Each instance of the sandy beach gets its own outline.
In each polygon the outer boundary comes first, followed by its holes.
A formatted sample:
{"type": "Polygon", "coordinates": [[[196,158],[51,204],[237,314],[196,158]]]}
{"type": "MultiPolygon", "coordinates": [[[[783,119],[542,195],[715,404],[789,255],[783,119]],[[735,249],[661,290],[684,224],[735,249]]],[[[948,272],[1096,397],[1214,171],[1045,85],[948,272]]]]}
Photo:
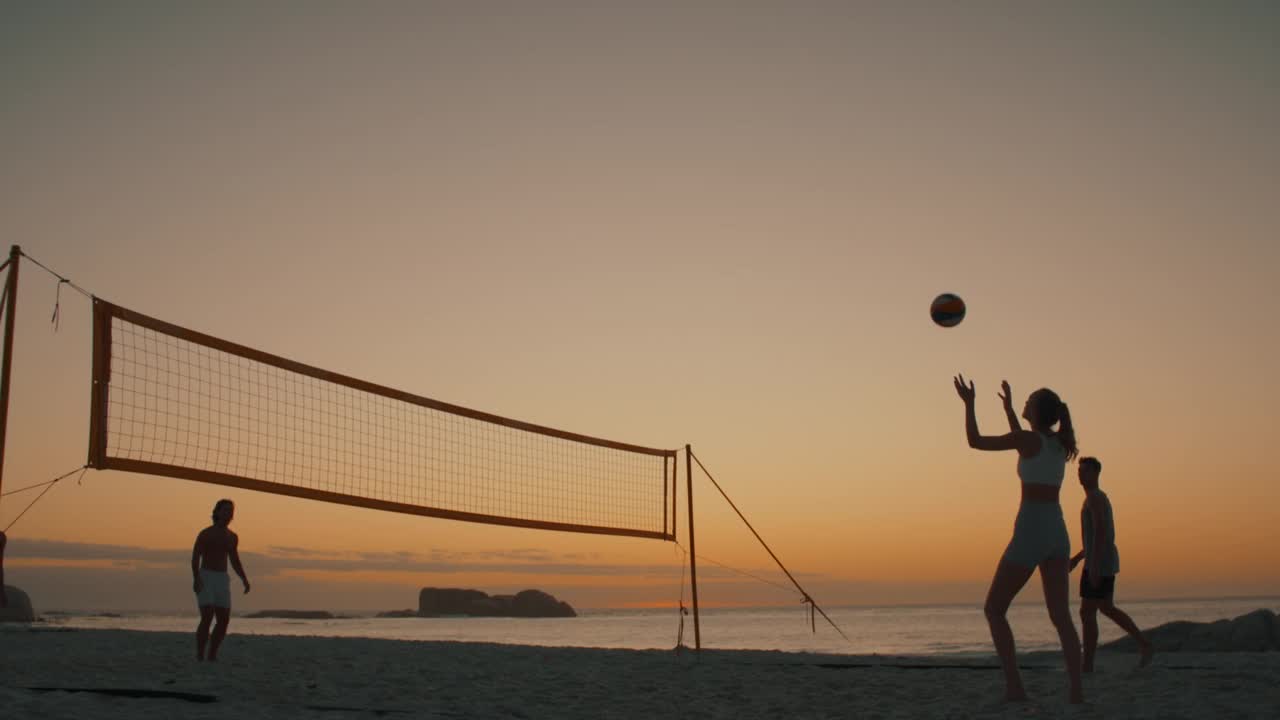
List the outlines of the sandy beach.
{"type": "Polygon", "coordinates": [[[1131,653],[1101,653],[1098,672],[1086,680],[1088,706],[1072,707],[1065,703],[1065,681],[1058,656],[1037,653],[1020,657],[1032,702],[1010,706],[999,702],[1002,685],[993,661],[711,650],[693,653],[336,638],[229,636],[219,664],[195,664],[188,634],[38,628],[0,633],[0,707],[5,718],[125,718],[148,717],[219,718],[317,717],[538,718],[837,718],[1012,718],[1029,717],[1268,718],[1280,715],[1280,653],[1175,653],[1157,657],[1154,666],[1137,672],[1131,653]],[[90,692],[44,691],[29,688],[85,688],[142,692],[146,697],[90,692]]]}

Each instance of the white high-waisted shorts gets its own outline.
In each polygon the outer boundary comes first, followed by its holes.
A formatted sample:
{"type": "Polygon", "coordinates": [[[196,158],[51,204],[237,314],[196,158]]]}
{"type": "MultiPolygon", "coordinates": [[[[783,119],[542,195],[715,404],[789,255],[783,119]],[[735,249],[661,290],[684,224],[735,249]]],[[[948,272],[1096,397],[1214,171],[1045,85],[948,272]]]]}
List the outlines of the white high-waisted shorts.
{"type": "Polygon", "coordinates": [[[1034,568],[1049,558],[1070,558],[1070,542],[1061,506],[1057,503],[1022,502],[1015,522],[1013,536],[1004,553],[1003,559],[1026,568],[1034,568]]]}

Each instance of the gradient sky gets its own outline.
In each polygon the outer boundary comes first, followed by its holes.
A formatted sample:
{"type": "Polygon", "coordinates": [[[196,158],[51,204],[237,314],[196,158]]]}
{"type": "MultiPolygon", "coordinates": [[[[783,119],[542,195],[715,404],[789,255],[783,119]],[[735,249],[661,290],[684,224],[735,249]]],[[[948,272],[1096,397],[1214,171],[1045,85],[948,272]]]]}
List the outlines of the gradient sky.
{"type": "MultiPolygon", "coordinates": [[[[103,298],[188,327],[417,394],[573,431],[663,448],[689,443],[820,603],[980,602],[1019,503],[1013,456],[969,451],[951,375],[975,377],[983,430],[1004,427],[995,390],[1006,377],[1019,397],[1050,385],[1071,405],[1083,452],[1099,456],[1118,520],[1122,598],[1280,593],[1280,466],[1273,451],[1280,341],[1270,307],[1280,301],[1280,5],[1268,2],[1027,4],[1023,3],[44,3],[0,5],[0,228],[5,238],[103,298]],[[951,331],[928,322],[928,301],[945,290],[966,298],[970,316],[951,331]]],[[[11,532],[8,574],[44,607],[183,608],[190,602],[185,553],[217,497],[232,495],[254,590],[238,607],[409,608],[422,585],[474,586],[495,593],[540,586],[579,606],[671,604],[679,597],[680,553],[669,543],[501,528],[378,513],[160,478],[97,471],[54,488],[11,532]]],[[[80,295],[63,291],[61,330],[49,326],[56,284],[29,263],[23,266],[5,489],[49,479],[84,462],[87,428],[90,308],[80,295]]],[[[706,482],[696,487],[699,553],[774,580],[768,558],[706,482]]],[[[707,604],[792,603],[795,595],[704,565],[701,588],[707,604]]],[[[1071,468],[1062,497],[1075,545],[1080,491],[1071,468]]],[[[32,495],[0,501],[0,523],[9,524],[32,495]]]]}

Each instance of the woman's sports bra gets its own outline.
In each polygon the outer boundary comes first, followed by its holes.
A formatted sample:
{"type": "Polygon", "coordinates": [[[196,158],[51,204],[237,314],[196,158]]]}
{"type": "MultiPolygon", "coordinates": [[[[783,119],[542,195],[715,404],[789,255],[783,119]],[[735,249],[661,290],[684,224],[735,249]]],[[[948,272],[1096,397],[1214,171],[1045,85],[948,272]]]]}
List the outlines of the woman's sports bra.
{"type": "Polygon", "coordinates": [[[1046,485],[1061,488],[1065,474],[1066,454],[1057,437],[1039,433],[1042,440],[1041,452],[1032,457],[1018,457],[1017,474],[1023,484],[1046,485]]]}

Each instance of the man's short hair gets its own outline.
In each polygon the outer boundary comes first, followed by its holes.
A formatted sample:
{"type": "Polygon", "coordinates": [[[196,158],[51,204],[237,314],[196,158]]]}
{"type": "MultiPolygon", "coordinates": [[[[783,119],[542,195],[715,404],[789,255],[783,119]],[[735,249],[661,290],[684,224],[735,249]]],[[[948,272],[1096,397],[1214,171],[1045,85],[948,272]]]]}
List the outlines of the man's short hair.
{"type": "Polygon", "coordinates": [[[1082,466],[1088,466],[1100,473],[1102,468],[1101,462],[1095,457],[1090,456],[1079,459],[1079,464],[1082,466]]]}
{"type": "Polygon", "coordinates": [[[211,514],[216,517],[219,511],[225,506],[232,508],[234,508],[234,503],[229,499],[222,499],[216,502],[211,514]]]}

